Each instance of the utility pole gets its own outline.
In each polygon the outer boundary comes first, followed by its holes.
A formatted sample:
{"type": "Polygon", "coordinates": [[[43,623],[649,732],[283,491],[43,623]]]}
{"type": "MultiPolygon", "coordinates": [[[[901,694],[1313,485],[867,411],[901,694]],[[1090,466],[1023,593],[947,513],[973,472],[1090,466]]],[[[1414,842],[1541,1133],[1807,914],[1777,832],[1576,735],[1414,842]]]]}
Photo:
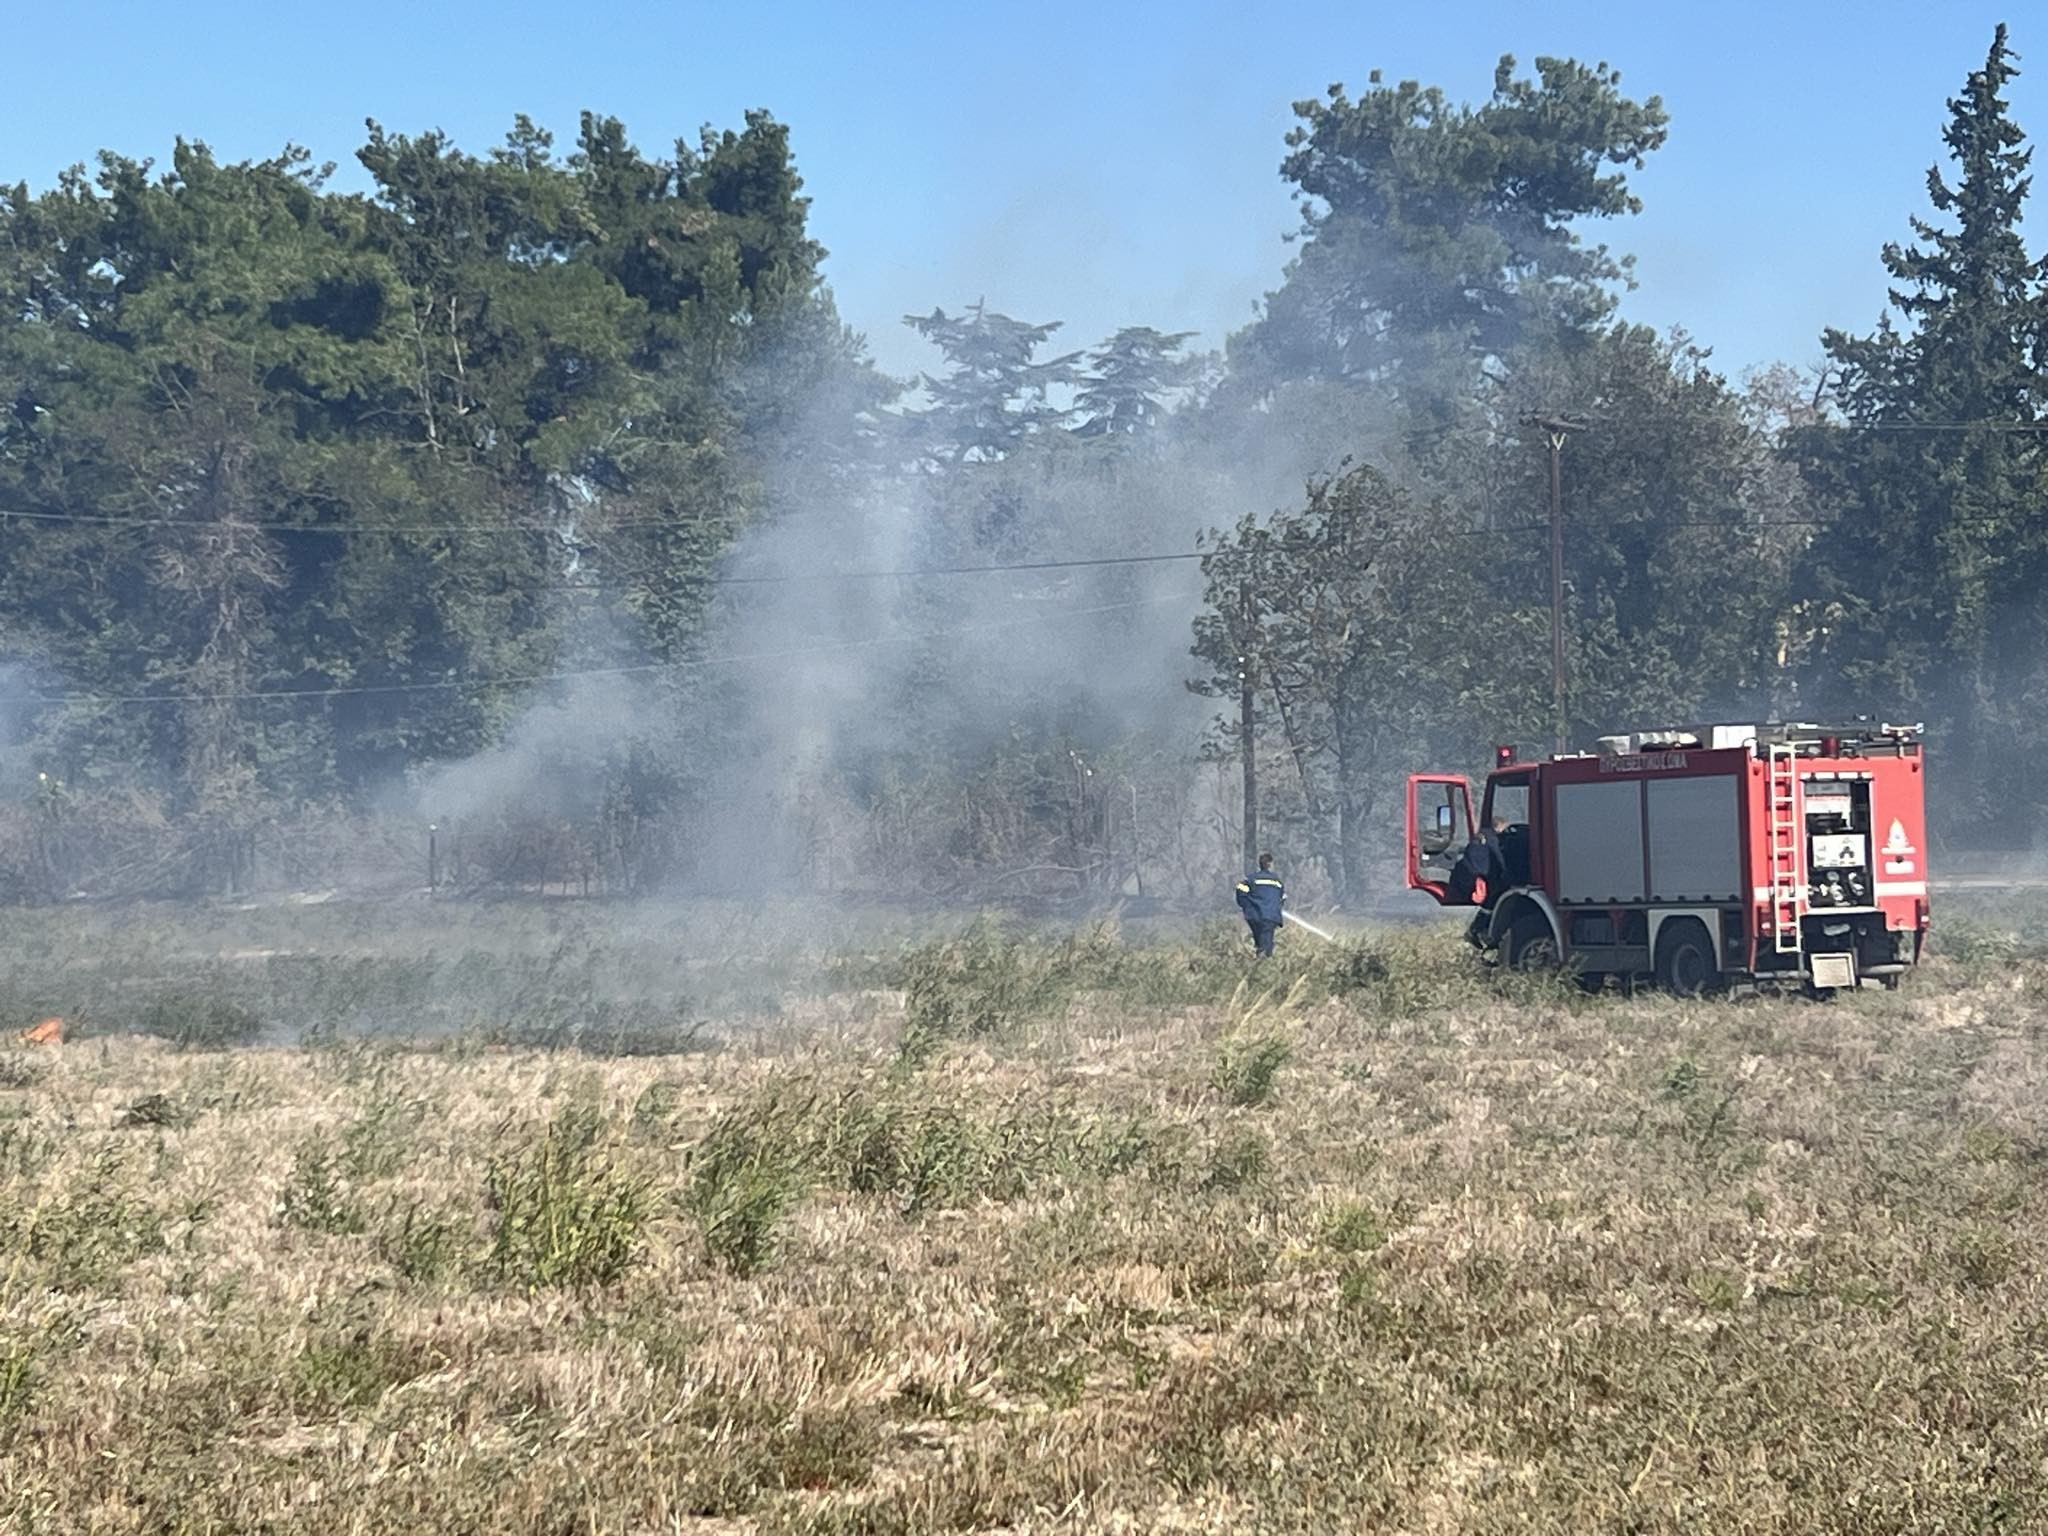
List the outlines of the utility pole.
{"type": "Polygon", "coordinates": [[[1143,846],[1139,825],[1139,793],[1134,780],[1127,778],[1125,782],[1130,794],[1131,810],[1131,839],[1134,863],[1133,869],[1136,885],[1136,895],[1142,901],[1145,895],[1142,870],[1143,846]]]}
{"type": "Polygon", "coordinates": [[[1546,435],[1549,448],[1550,485],[1549,516],[1551,584],[1551,636],[1552,642],[1554,751],[1561,755],[1567,748],[1566,659],[1564,620],[1563,542],[1561,496],[1561,455],[1570,432],[1583,429],[1587,423],[1568,416],[1524,416],[1524,423],[1541,429],[1546,435]]]}
{"type": "Polygon", "coordinates": [[[1247,580],[1240,584],[1241,626],[1240,642],[1244,649],[1238,657],[1240,690],[1240,728],[1243,786],[1243,867],[1247,872],[1256,868],[1259,848],[1255,735],[1255,685],[1253,647],[1254,621],[1252,584],[1247,580]]]}

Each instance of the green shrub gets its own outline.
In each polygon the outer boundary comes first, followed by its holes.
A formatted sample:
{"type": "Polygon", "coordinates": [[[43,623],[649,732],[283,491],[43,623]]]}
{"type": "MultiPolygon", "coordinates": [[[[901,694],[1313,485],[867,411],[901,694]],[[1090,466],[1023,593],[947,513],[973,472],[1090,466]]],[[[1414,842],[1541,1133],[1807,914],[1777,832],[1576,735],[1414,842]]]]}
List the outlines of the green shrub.
{"type": "Polygon", "coordinates": [[[1232,1104],[1241,1107],[1256,1107],[1269,1102],[1280,1068],[1290,1059],[1292,1048],[1281,1036],[1268,1034],[1225,1041],[1220,1050],[1212,1078],[1212,1086],[1232,1104]]]}
{"type": "Polygon", "coordinates": [[[18,1327],[0,1331],[0,1447],[7,1446],[17,1426],[33,1406],[46,1361],[78,1348],[85,1337],[79,1320],[65,1311],[55,1315],[37,1319],[33,1327],[18,1327]]]}
{"type": "Polygon", "coordinates": [[[1383,986],[1395,974],[1384,951],[1375,944],[1360,943],[1345,946],[1329,964],[1328,972],[1330,988],[1339,997],[1383,986]]]}
{"type": "Polygon", "coordinates": [[[285,1225],[312,1232],[330,1235],[354,1234],[363,1230],[363,1216],[345,1181],[340,1160],[331,1144],[319,1137],[303,1143],[295,1154],[293,1174],[281,1194],[278,1219],[285,1225]]]}
{"type": "Polygon", "coordinates": [[[918,947],[907,954],[900,973],[906,999],[906,1028],[899,1050],[899,1064],[915,1069],[955,1039],[987,1039],[1001,1036],[1019,1023],[1062,1010],[1086,970],[1085,957],[1093,951],[1088,943],[1049,944],[1007,936],[995,923],[982,920],[961,937],[918,947]]]}
{"type": "Polygon", "coordinates": [[[1969,917],[1948,917],[1930,928],[1930,951],[1967,966],[2004,966],[2039,953],[2038,947],[2025,942],[2017,931],[1969,917]]]}
{"type": "Polygon", "coordinates": [[[752,1274],[773,1258],[775,1229],[808,1180],[814,1132],[808,1125],[818,1105],[813,1098],[786,1099],[773,1091],[752,1103],[729,1111],[719,1119],[691,1154],[692,1178],[682,1200],[699,1227],[711,1257],[737,1276],[752,1274]]]}
{"type": "Polygon", "coordinates": [[[678,1108],[679,1096],[677,1085],[666,1080],[657,1079],[646,1086],[636,1100],[630,1116],[631,1131],[637,1139],[652,1139],[665,1135],[678,1108]]]}
{"type": "Polygon", "coordinates": [[[425,1119],[430,1107],[425,1100],[403,1100],[379,1095],[366,1105],[361,1115],[341,1131],[339,1157],[340,1168],[350,1180],[360,1183],[391,1176],[405,1165],[411,1133],[425,1119]]]}
{"type": "Polygon", "coordinates": [[[1323,1240],[1327,1246],[1341,1253],[1359,1253],[1378,1249],[1385,1241],[1385,1234],[1373,1213],[1361,1204],[1346,1204],[1334,1209],[1325,1225],[1323,1240]]]}
{"type": "Polygon", "coordinates": [[[387,1206],[376,1243],[380,1255],[405,1278],[422,1283],[432,1283],[452,1273],[461,1261],[464,1235],[461,1225],[445,1216],[431,1212],[418,1200],[407,1203],[401,1212],[396,1206],[387,1206]]]}
{"type": "Polygon", "coordinates": [[[375,1404],[386,1391],[424,1374],[428,1364],[398,1343],[364,1328],[347,1331],[329,1328],[314,1332],[291,1362],[291,1384],[295,1394],[307,1397],[327,1411],[366,1407],[375,1404]]]}
{"type": "Polygon", "coordinates": [[[648,1206],[645,1183],[616,1166],[597,1146],[599,1125],[595,1111],[586,1108],[562,1112],[534,1141],[493,1159],[486,1176],[486,1203],[491,1215],[490,1263],[497,1277],[530,1290],[607,1285],[621,1277],[639,1258],[648,1206]]]}
{"type": "Polygon", "coordinates": [[[728,1271],[741,1277],[753,1274],[774,1256],[777,1225],[791,1204],[800,1185],[791,1170],[763,1165],[736,1169],[714,1180],[701,1180],[693,1191],[692,1206],[709,1253],[728,1271]]]}
{"type": "Polygon", "coordinates": [[[95,1290],[107,1285],[122,1268],[137,1258],[165,1251],[167,1245],[163,1213],[134,1199],[122,1186],[123,1160],[111,1146],[97,1154],[79,1187],[65,1190],[53,1200],[0,1218],[0,1246],[41,1267],[46,1285],[60,1291],[95,1290]]]}
{"type": "Polygon", "coordinates": [[[0,1445],[6,1444],[16,1423],[27,1411],[33,1399],[40,1360],[39,1338],[31,1335],[10,1332],[0,1336],[0,1445]]]}

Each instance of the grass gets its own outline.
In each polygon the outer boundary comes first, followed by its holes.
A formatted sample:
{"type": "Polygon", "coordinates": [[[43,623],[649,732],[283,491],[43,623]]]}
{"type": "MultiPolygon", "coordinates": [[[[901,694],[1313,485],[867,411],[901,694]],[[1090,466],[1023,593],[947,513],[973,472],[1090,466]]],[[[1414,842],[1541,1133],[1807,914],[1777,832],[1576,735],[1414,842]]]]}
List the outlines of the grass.
{"type": "Polygon", "coordinates": [[[2030,1531],[2048,1523],[2048,1430],[2034,1404],[2048,1242],[2048,958],[1978,929],[1899,992],[1806,1002],[1602,997],[1477,969],[1449,931],[1390,932],[1253,966],[1226,930],[1173,941],[980,925],[905,947],[876,932],[700,964],[652,917],[614,913],[612,937],[555,913],[456,911],[388,933],[359,914],[249,915],[246,935],[163,919],[64,950],[38,913],[0,947],[13,1018],[61,1011],[85,1026],[62,1048],[0,1047],[0,1529],[25,1532],[724,1531],[2030,1531]],[[210,989],[264,1025],[256,1045],[145,1031],[149,999],[177,995],[203,1020],[210,989]]]}

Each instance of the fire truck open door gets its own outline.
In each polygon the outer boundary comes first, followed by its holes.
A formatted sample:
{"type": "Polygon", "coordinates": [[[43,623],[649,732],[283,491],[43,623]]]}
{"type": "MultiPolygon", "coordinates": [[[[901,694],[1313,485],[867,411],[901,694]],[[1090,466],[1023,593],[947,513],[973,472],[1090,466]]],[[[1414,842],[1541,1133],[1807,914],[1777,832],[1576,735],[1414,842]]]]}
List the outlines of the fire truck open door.
{"type": "Polygon", "coordinates": [[[1425,891],[1441,905],[1474,905],[1484,896],[1483,890],[1452,895],[1451,874],[1471,837],[1474,824],[1469,780],[1461,776],[1413,775],[1407,784],[1407,887],[1425,891]]]}

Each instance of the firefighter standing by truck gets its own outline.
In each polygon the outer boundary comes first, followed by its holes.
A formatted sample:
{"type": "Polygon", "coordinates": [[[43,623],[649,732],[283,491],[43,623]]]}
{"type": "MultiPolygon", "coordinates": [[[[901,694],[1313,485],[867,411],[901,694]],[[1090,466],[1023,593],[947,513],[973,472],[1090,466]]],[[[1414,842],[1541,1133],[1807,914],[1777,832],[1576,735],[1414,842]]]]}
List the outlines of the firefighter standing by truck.
{"type": "Polygon", "coordinates": [[[1505,818],[1495,817],[1490,828],[1476,829],[1452,872],[1449,887],[1452,898],[1458,904],[1472,903],[1478,908],[1468,928],[1468,937],[1476,944],[1480,943],[1484,924],[1490,919],[1492,902],[1506,882],[1506,856],[1502,837],[1509,827],[1505,818]]]}
{"type": "Polygon", "coordinates": [[[1236,901],[1249,926],[1257,955],[1263,957],[1273,954],[1275,932],[1284,924],[1284,884],[1274,871],[1272,853],[1261,853],[1257,871],[1247,876],[1236,885],[1236,901]]]}

